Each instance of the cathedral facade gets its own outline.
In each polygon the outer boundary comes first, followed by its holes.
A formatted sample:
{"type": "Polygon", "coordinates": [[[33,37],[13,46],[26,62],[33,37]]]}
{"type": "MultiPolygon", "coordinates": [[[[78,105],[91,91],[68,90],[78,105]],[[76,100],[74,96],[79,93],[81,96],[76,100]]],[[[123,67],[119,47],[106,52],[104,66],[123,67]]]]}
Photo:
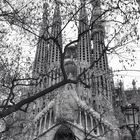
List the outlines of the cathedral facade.
{"type": "MultiPolygon", "coordinates": [[[[39,77],[40,81],[38,85],[32,88],[33,94],[42,91],[47,88],[52,88],[57,84],[58,84],[64,79],[62,67],[63,66],[67,76],[71,80],[76,81],[80,74],[84,72],[83,76],[80,78],[79,82],[75,83],[68,83],[37,99],[30,107],[29,115],[26,117],[33,122],[34,126],[31,131],[25,139],[32,140],[90,140],[88,139],[97,140],[119,140],[119,130],[117,126],[117,122],[115,118],[113,109],[112,100],[112,96],[113,92],[112,89],[113,85],[107,58],[106,49],[104,43],[105,30],[103,25],[98,18],[101,13],[100,0],[92,1],[91,0],[92,12],[90,24],[90,31],[89,26],[88,16],[85,5],[85,1],[81,0],[81,7],[79,10],[79,16],[78,39],[77,43],[73,45],[68,46],[64,49],[65,53],[60,51],[63,45],[62,36],[62,27],[61,14],[60,10],[61,6],[60,3],[56,2],[52,22],[51,36],[57,40],[52,39],[48,42],[41,38],[39,39],[35,57],[33,73],[33,77],[39,77]],[[62,61],[62,53],[64,55],[62,61]]],[[[47,31],[48,17],[49,17],[48,10],[48,4],[44,2],[43,24],[39,35],[46,39],[50,37],[49,36],[47,31]]]]}

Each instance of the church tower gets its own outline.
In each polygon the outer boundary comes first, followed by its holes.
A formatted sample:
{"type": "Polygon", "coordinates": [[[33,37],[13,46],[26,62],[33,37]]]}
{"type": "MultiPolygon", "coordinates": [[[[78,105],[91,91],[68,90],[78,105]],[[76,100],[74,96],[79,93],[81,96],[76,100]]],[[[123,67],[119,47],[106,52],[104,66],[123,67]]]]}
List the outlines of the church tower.
{"type": "MultiPolygon", "coordinates": [[[[69,79],[74,80],[84,71],[87,72],[82,76],[80,81],[76,84],[68,83],[38,99],[37,99],[32,107],[33,116],[32,119],[34,126],[28,140],[73,140],[80,139],[78,140],[90,139],[97,140],[95,139],[104,140],[112,140],[112,136],[114,131],[117,127],[110,120],[111,117],[108,120],[108,116],[111,116],[108,110],[104,117],[103,113],[103,106],[109,109],[109,105],[112,106],[111,99],[112,94],[109,85],[109,81],[106,75],[109,69],[108,66],[107,56],[105,52],[104,39],[105,30],[100,18],[98,19],[101,13],[100,3],[99,0],[94,1],[90,2],[93,8],[91,18],[91,27],[89,24],[89,20],[86,7],[86,0],[80,0],[79,18],[78,37],[78,41],[76,45],[67,47],[64,59],[64,68],[69,79]],[[108,130],[110,133],[105,134],[108,130]],[[93,67],[89,66],[93,65],[93,67]]],[[[49,20],[48,16],[48,6],[45,2],[44,7],[43,22],[38,43],[35,59],[33,72],[33,76],[41,76],[39,84],[33,90],[33,94],[36,94],[36,92],[41,91],[54,85],[62,81],[62,74],[60,66],[61,64],[61,50],[63,46],[62,41],[62,35],[61,28],[62,24],[61,17],[61,11],[60,13],[61,5],[59,1],[55,1],[55,6],[52,21],[51,35],[48,36],[48,24],[49,20]],[[48,43],[48,38],[50,38],[48,43]]]]}
{"type": "Polygon", "coordinates": [[[91,61],[90,59],[91,59],[90,55],[91,51],[90,36],[88,21],[88,17],[85,6],[86,5],[85,0],[81,0],[81,8],[79,18],[79,26],[78,35],[79,39],[78,46],[78,58],[77,58],[80,63],[80,67],[84,67],[82,68],[89,66],[91,61]]]}
{"type": "Polygon", "coordinates": [[[92,63],[94,66],[94,75],[93,79],[95,86],[95,91],[94,89],[96,95],[99,96],[101,95],[102,96],[108,101],[112,104],[112,97],[110,79],[109,77],[110,73],[109,74],[110,70],[108,64],[107,55],[106,53],[107,49],[104,43],[105,34],[105,30],[102,19],[101,14],[102,14],[101,11],[100,0],[96,0],[91,2],[93,8],[92,12],[91,21],[91,37],[93,49],[92,63]]]}
{"type": "Polygon", "coordinates": [[[39,36],[40,36],[39,40],[38,41],[36,53],[35,58],[33,70],[33,76],[38,76],[42,74],[45,74],[47,72],[47,68],[48,54],[48,42],[46,40],[48,37],[48,30],[47,32],[48,28],[48,4],[46,3],[44,3],[43,8],[44,12],[43,10],[43,20],[39,36]]]}
{"type": "Polygon", "coordinates": [[[55,84],[56,83],[60,82],[60,81],[62,77],[60,76],[61,72],[60,67],[60,49],[62,49],[62,37],[61,26],[62,24],[60,12],[60,2],[56,1],[55,2],[55,7],[54,11],[52,25],[51,36],[52,40],[51,38],[49,45],[48,62],[47,60],[49,68],[48,71],[50,71],[50,78],[48,78],[48,85],[50,86],[55,84]]]}
{"type": "Polygon", "coordinates": [[[53,39],[50,42],[49,52],[49,56],[48,59],[49,57],[48,63],[50,66],[50,67],[54,65],[58,65],[60,62],[60,54],[59,50],[60,51],[59,47],[63,48],[62,47],[62,40],[61,25],[62,25],[60,13],[60,8],[59,4],[60,6],[59,2],[56,1],[55,5],[56,5],[54,10],[53,21],[52,26],[52,30],[51,35],[53,39]],[[59,42],[54,41],[56,40],[59,42]]]}

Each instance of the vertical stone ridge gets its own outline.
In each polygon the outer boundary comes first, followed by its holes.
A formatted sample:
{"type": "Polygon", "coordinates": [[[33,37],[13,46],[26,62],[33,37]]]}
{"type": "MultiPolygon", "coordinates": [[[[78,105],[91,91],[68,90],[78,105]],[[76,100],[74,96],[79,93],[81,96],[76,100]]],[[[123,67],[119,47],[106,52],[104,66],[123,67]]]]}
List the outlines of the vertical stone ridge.
{"type": "Polygon", "coordinates": [[[43,74],[45,74],[47,70],[48,53],[48,44],[47,40],[48,36],[48,5],[49,4],[45,3],[43,5],[43,17],[42,17],[43,19],[40,32],[39,35],[39,37],[37,46],[35,58],[33,72],[33,76],[43,74]]]}
{"type": "Polygon", "coordinates": [[[80,64],[84,67],[88,67],[86,66],[90,64],[90,53],[91,49],[90,36],[89,30],[88,19],[88,15],[85,7],[86,3],[85,0],[81,0],[81,8],[79,18],[79,28],[78,33],[79,37],[78,48],[78,60],[79,62],[84,63],[84,65],[82,64],[80,64]]]}
{"type": "Polygon", "coordinates": [[[93,50],[92,63],[96,63],[94,65],[95,74],[95,78],[93,79],[95,84],[96,93],[95,94],[99,96],[99,95],[103,95],[109,102],[112,102],[111,88],[110,84],[109,75],[109,69],[107,57],[106,51],[107,51],[104,43],[105,33],[104,25],[103,25],[102,21],[102,17],[101,4],[100,0],[96,0],[91,2],[93,11],[92,9],[91,26],[91,39],[93,44],[93,50]],[[95,61],[99,60],[98,61],[98,62],[95,61]]]}
{"type": "Polygon", "coordinates": [[[62,25],[60,13],[60,3],[57,1],[55,1],[56,6],[55,6],[53,18],[52,29],[51,35],[54,40],[52,40],[50,41],[49,54],[49,63],[50,67],[51,67],[57,64],[59,65],[60,60],[60,56],[59,47],[60,46],[61,48],[62,46],[62,40],[61,25],[62,25]],[[59,43],[59,46],[58,47],[58,45],[59,43]]]}

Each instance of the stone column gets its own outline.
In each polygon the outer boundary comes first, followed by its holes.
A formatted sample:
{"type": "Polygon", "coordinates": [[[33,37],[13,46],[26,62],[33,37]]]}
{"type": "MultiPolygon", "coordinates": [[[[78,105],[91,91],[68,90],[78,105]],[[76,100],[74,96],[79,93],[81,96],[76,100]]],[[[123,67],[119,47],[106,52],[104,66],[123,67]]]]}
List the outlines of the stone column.
{"type": "Polygon", "coordinates": [[[49,113],[49,124],[48,128],[52,127],[51,126],[51,122],[52,114],[52,110],[50,108],[49,113]]]}
{"type": "Polygon", "coordinates": [[[90,118],[91,122],[90,120],[91,124],[91,128],[92,130],[94,126],[93,125],[93,119],[91,115],[90,114],[90,118]]]}
{"type": "Polygon", "coordinates": [[[39,121],[39,134],[41,134],[42,121],[42,117],[39,121]]]}
{"type": "Polygon", "coordinates": [[[85,130],[89,129],[87,127],[87,113],[85,111],[85,130]]]}
{"type": "Polygon", "coordinates": [[[81,117],[81,109],[79,113],[79,118],[80,120],[79,119],[80,126],[82,126],[81,117]]]}
{"type": "Polygon", "coordinates": [[[33,134],[33,138],[36,138],[37,134],[37,128],[38,130],[37,126],[37,122],[35,122],[35,130],[33,134]]]}
{"type": "Polygon", "coordinates": [[[43,132],[47,131],[46,130],[46,121],[47,115],[45,113],[44,120],[44,125],[43,132]]]}
{"type": "Polygon", "coordinates": [[[97,125],[98,121],[97,123],[97,119],[96,121],[97,129],[96,127],[97,131],[97,135],[99,135],[99,125],[97,125]]]}

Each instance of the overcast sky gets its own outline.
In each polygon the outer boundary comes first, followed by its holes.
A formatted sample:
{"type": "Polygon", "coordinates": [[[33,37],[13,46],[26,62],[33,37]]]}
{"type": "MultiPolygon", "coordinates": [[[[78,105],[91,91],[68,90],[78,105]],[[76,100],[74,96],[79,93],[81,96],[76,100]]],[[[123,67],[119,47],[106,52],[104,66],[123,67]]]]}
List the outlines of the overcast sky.
{"type": "MultiPolygon", "coordinates": [[[[112,67],[113,70],[123,70],[126,68],[128,70],[133,70],[135,71],[130,71],[118,72],[120,73],[115,72],[114,75],[115,82],[120,81],[118,80],[122,80],[124,83],[125,88],[131,88],[132,86],[132,80],[135,79],[138,87],[140,87],[140,47],[135,47],[134,45],[134,49],[137,51],[134,53],[135,59],[135,65],[132,61],[132,64],[134,64],[132,68],[130,63],[130,65],[126,64],[128,63],[121,63],[120,64],[119,59],[118,57],[113,55],[109,55],[108,59],[110,67],[112,67]],[[124,69],[124,65],[122,64],[125,64],[125,68],[124,69]]],[[[26,38],[25,41],[24,39],[22,43],[20,39],[21,45],[23,45],[23,51],[25,52],[24,54],[25,56],[28,55],[32,56],[32,60],[34,58],[35,54],[35,46],[28,49],[29,44],[26,42],[26,38]],[[31,52],[32,54],[28,53],[31,52]]],[[[68,41],[70,37],[72,39],[77,36],[77,30],[76,32],[74,31],[75,29],[72,24],[70,25],[69,25],[65,31],[66,36],[64,36],[68,38],[67,39],[68,41]]],[[[18,41],[16,39],[15,42],[14,42],[14,38],[15,34],[17,34],[16,32],[12,32],[14,33],[12,34],[9,43],[9,45],[12,41],[12,43],[17,43],[18,45],[18,41]]],[[[139,29],[139,35],[140,33],[140,28],[139,29]]],[[[128,58],[130,57],[128,56],[127,56],[128,58]]],[[[140,27],[140,23],[139,26],[140,27]]]]}

